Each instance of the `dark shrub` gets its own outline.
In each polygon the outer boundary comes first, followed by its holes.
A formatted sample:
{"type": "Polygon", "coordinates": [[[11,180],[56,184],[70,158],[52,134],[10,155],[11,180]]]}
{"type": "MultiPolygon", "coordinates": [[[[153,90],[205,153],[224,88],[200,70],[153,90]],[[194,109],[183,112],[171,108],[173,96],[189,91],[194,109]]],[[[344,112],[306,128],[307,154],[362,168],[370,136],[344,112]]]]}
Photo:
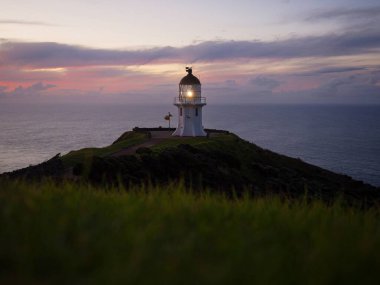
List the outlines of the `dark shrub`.
{"type": "Polygon", "coordinates": [[[149,148],[145,147],[141,147],[137,149],[136,152],[138,154],[148,154],[152,153],[152,150],[149,148]]]}

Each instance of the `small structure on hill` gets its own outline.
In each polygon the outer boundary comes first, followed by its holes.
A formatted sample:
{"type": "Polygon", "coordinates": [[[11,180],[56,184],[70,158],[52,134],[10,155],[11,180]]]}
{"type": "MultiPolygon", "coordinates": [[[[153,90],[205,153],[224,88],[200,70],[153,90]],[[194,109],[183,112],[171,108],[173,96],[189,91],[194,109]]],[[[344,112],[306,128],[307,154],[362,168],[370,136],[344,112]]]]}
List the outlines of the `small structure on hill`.
{"type": "Polygon", "coordinates": [[[199,79],[192,74],[192,67],[186,67],[186,71],[188,74],[182,78],[179,84],[179,92],[178,97],[175,97],[174,101],[174,105],[178,107],[178,127],[172,135],[175,136],[205,136],[207,135],[203,128],[202,121],[202,107],[206,105],[206,98],[201,96],[201,84],[199,79]]]}

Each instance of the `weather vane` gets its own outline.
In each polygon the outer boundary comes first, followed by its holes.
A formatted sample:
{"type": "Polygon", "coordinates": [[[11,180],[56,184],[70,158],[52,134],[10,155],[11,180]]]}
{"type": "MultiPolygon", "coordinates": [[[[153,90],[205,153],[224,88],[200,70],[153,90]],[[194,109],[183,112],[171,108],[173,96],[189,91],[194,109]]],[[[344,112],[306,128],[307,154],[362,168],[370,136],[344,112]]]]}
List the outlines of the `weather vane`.
{"type": "Polygon", "coordinates": [[[192,74],[192,67],[186,67],[186,72],[188,72],[188,74],[192,74]]]}

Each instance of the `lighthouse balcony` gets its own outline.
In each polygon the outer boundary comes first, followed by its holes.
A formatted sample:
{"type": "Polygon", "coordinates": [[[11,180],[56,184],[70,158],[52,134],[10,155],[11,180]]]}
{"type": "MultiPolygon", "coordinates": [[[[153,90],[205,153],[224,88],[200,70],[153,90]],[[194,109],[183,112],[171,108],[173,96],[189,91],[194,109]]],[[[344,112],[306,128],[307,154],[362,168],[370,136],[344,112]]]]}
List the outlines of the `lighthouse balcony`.
{"type": "Polygon", "coordinates": [[[177,105],[185,104],[192,105],[206,105],[206,97],[189,97],[182,96],[178,97],[175,97],[174,100],[174,104],[177,105]]]}

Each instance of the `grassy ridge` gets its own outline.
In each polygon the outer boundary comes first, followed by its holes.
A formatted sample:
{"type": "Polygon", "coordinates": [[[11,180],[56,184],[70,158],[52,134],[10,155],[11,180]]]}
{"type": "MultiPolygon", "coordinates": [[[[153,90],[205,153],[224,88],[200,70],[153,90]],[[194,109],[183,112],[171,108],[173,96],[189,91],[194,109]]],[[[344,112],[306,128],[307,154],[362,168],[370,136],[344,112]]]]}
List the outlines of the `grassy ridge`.
{"type": "Polygon", "coordinates": [[[321,199],[330,204],[337,197],[342,197],[346,204],[367,207],[380,206],[380,192],[378,188],[353,179],[345,175],[339,174],[311,165],[300,160],[275,153],[248,142],[231,133],[210,132],[208,137],[188,137],[184,138],[164,137],[169,134],[165,129],[162,134],[156,128],[151,131],[143,130],[126,132],[111,145],[103,148],[87,148],[71,152],[61,157],[57,156],[40,164],[0,175],[0,177],[36,181],[49,177],[60,181],[65,180],[78,181],[99,185],[117,185],[121,183],[126,187],[131,184],[140,184],[149,182],[163,186],[172,181],[178,181],[183,176],[186,185],[201,191],[206,187],[214,192],[221,192],[232,195],[232,189],[239,195],[247,191],[254,195],[268,195],[277,194],[282,197],[301,198],[307,190],[309,199],[321,199]],[[129,155],[112,155],[131,147],[129,155]]]}
{"type": "Polygon", "coordinates": [[[73,166],[77,163],[85,163],[91,161],[92,157],[97,156],[106,156],[110,155],[115,152],[122,150],[122,149],[130,147],[143,142],[148,138],[146,133],[126,132],[116,141],[111,145],[106,147],[100,148],[86,148],[70,152],[62,157],[63,162],[66,167],[73,166]]]}
{"type": "Polygon", "coordinates": [[[7,284],[243,284],[277,284],[375,284],[379,282],[380,224],[378,209],[362,211],[342,207],[337,203],[331,206],[316,201],[309,205],[302,201],[290,202],[271,197],[252,199],[229,200],[220,195],[188,193],[181,184],[158,188],[148,187],[136,187],[127,192],[113,188],[94,188],[88,185],[67,184],[59,186],[47,182],[29,185],[18,182],[0,182],[0,284],[7,284]]]}

